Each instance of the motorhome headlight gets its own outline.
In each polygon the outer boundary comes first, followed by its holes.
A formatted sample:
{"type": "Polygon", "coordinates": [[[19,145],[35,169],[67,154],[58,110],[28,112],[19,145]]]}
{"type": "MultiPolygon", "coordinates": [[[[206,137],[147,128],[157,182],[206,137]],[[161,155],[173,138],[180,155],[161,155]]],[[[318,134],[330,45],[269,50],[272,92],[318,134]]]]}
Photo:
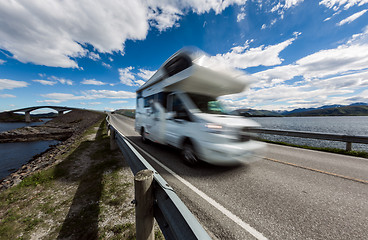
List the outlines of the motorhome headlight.
{"type": "Polygon", "coordinates": [[[203,126],[205,126],[205,131],[212,133],[219,134],[221,134],[227,138],[231,139],[233,138],[237,138],[237,129],[227,126],[215,123],[207,123],[203,126]]]}
{"type": "Polygon", "coordinates": [[[213,133],[222,133],[224,129],[224,126],[220,125],[221,124],[211,123],[207,123],[203,126],[205,127],[205,131],[213,133]]]}

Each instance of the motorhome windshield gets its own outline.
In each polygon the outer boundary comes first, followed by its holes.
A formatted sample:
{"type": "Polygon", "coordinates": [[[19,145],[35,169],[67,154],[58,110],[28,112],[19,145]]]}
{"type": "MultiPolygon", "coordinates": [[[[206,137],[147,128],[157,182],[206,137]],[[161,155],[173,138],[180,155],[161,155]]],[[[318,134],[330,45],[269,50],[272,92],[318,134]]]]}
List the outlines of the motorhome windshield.
{"type": "Polygon", "coordinates": [[[201,112],[205,113],[214,114],[228,114],[228,112],[216,98],[208,96],[198,94],[188,93],[188,95],[201,112]]]}

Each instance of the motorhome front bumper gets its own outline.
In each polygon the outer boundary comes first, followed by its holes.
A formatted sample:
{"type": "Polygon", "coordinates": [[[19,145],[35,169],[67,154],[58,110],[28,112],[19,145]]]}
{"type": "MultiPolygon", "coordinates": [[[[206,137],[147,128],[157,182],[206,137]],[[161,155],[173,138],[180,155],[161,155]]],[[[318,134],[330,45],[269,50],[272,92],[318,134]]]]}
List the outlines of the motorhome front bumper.
{"type": "Polygon", "coordinates": [[[224,166],[229,165],[235,165],[254,162],[261,158],[259,156],[265,148],[266,144],[262,142],[252,140],[245,143],[233,144],[216,144],[208,142],[197,143],[200,145],[198,150],[198,154],[200,159],[211,164],[224,166]]]}

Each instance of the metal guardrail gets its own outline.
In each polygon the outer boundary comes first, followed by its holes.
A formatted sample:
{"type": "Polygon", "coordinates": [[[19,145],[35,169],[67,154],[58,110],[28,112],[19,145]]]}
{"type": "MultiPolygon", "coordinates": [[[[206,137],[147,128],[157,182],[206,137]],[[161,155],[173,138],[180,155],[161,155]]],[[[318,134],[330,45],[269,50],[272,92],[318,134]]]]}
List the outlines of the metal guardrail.
{"type": "Polygon", "coordinates": [[[154,185],[154,216],[162,232],[166,239],[177,239],[182,240],[201,239],[211,239],[210,237],[197,220],[169,185],[132,145],[129,139],[120,132],[112,125],[107,116],[106,120],[110,131],[114,131],[114,137],[118,146],[122,152],[124,158],[128,163],[134,175],[145,168],[153,171],[154,185]]]}
{"type": "Polygon", "coordinates": [[[294,137],[307,138],[325,140],[335,141],[346,142],[346,151],[351,151],[352,149],[352,143],[357,143],[368,144],[368,137],[366,136],[354,136],[339,134],[324,133],[312,132],[293,131],[285,130],[261,129],[263,128],[256,128],[252,129],[248,129],[247,131],[255,133],[260,133],[274,135],[278,135],[294,137]]]}

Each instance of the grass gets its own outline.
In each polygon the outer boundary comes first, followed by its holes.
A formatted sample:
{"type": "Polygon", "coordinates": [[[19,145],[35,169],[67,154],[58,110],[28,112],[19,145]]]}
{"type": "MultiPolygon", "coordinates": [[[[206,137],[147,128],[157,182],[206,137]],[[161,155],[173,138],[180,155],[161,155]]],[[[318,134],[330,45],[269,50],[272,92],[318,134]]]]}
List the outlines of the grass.
{"type": "Polygon", "coordinates": [[[320,151],[333,153],[346,155],[353,156],[357,157],[368,158],[368,152],[362,151],[348,151],[341,149],[335,148],[319,147],[315,147],[304,145],[300,145],[292,144],[284,142],[278,141],[273,141],[262,139],[258,139],[264,142],[270,143],[287,146],[296,147],[306,149],[315,150],[320,151]]]}
{"type": "MultiPolygon", "coordinates": [[[[81,138],[76,141],[71,148],[60,157],[60,164],[35,173],[26,178],[18,185],[4,191],[0,192],[0,239],[28,239],[32,238],[45,239],[67,238],[76,239],[135,239],[134,206],[130,202],[134,198],[133,181],[133,176],[129,168],[122,159],[120,150],[110,151],[109,138],[106,133],[106,123],[102,121],[88,129],[81,138]],[[97,136],[91,140],[93,135],[97,136]]],[[[156,228],[155,239],[163,239],[162,233],[156,228]]]]}

